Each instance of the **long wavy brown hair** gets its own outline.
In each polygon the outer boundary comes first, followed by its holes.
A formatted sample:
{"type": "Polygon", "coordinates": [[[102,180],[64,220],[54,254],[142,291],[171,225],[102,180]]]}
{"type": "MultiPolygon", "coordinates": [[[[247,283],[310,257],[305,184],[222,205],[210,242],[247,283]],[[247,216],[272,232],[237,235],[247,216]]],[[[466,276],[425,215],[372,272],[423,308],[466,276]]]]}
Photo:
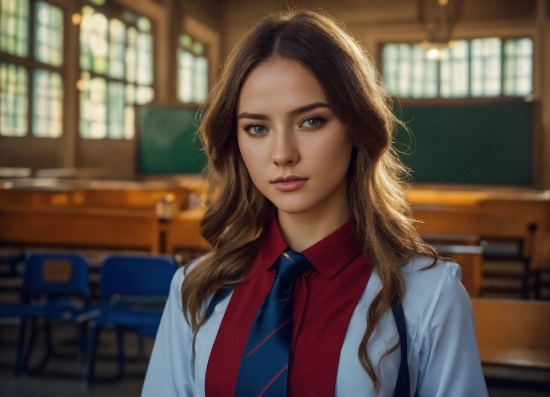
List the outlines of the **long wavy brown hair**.
{"type": "MultiPolygon", "coordinates": [[[[297,61],[313,73],[322,87],[336,115],[352,136],[356,145],[348,173],[348,200],[356,225],[356,238],[381,280],[382,287],[370,306],[367,315],[367,325],[358,353],[361,364],[372,380],[376,391],[380,387],[379,366],[372,363],[367,353],[367,345],[383,314],[389,309],[393,298],[404,299],[405,285],[401,268],[413,254],[429,255],[438,260],[435,251],[421,240],[414,226],[409,206],[405,201],[402,182],[408,174],[392,147],[392,137],[398,121],[392,111],[391,101],[369,56],[345,29],[328,16],[317,12],[298,10],[276,13],[263,18],[232,51],[219,80],[208,96],[202,108],[202,121],[199,132],[209,160],[209,171],[216,193],[206,212],[201,224],[201,233],[214,249],[185,276],[182,288],[182,298],[184,314],[195,334],[204,322],[204,302],[220,288],[238,283],[257,255],[270,220],[277,209],[254,186],[241,157],[237,143],[236,124],[236,105],[243,81],[253,68],[272,57],[283,57],[297,61]]],[[[397,348],[397,343],[385,353],[382,358],[397,348]]]]}

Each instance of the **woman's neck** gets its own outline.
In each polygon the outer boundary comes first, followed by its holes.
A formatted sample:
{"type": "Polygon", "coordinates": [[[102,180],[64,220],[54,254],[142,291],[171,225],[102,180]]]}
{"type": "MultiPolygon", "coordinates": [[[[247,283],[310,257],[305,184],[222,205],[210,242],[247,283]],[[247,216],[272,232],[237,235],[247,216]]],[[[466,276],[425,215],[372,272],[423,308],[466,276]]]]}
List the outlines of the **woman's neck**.
{"type": "Polygon", "coordinates": [[[278,212],[278,220],[284,237],[292,249],[298,252],[302,251],[318,242],[332,233],[350,219],[351,211],[347,208],[342,208],[342,211],[321,216],[318,214],[305,213],[297,214],[286,213],[281,211],[278,212]]]}

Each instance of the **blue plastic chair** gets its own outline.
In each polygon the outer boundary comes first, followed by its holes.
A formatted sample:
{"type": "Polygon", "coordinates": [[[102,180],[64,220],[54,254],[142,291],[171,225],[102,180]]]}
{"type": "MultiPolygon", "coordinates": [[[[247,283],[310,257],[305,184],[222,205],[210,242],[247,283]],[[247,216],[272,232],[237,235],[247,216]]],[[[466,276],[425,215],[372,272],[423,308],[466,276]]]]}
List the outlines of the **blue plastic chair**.
{"type": "Polygon", "coordinates": [[[42,253],[28,253],[25,258],[25,264],[23,272],[23,282],[21,292],[21,300],[20,304],[0,305],[0,316],[9,317],[17,317],[21,319],[19,331],[15,369],[15,376],[19,377],[23,372],[28,370],[27,365],[33,350],[39,328],[38,321],[43,319],[43,328],[46,341],[46,352],[39,364],[34,370],[39,370],[44,367],[54,354],[51,332],[51,320],[78,324],[78,340],[83,363],[86,358],[85,327],[77,322],[77,317],[91,308],[89,298],[89,281],[88,277],[89,267],[86,259],[82,254],[42,253]],[[27,346],[26,340],[27,320],[31,320],[31,335],[27,346]]]}
{"type": "Polygon", "coordinates": [[[106,326],[112,326],[116,328],[117,340],[118,378],[122,378],[124,374],[124,330],[133,329],[140,336],[154,336],[159,326],[163,308],[168,296],[171,280],[177,268],[177,264],[173,258],[166,256],[144,256],[112,255],[105,258],[102,263],[100,273],[100,308],[89,316],[91,329],[90,338],[90,358],[88,370],[88,382],[93,382],[95,375],[95,363],[97,355],[97,347],[101,330],[106,326]]]}

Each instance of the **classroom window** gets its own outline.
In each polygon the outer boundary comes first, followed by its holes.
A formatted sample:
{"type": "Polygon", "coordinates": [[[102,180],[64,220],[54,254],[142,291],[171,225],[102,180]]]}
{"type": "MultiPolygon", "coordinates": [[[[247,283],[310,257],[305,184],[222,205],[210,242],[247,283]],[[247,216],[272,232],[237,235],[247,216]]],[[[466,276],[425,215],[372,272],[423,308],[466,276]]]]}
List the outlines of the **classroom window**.
{"type": "Polygon", "coordinates": [[[0,50],[16,56],[25,57],[28,51],[29,1],[21,0],[1,0],[2,8],[0,26],[1,30],[0,43],[0,50]]]}
{"type": "Polygon", "coordinates": [[[118,15],[109,17],[91,6],[84,6],[82,10],[82,19],[80,25],[80,59],[81,77],[78,83],[80,94],[80,136],[86,139],[130,139],[134,138],[135,107],[149,102],[154,98],[153,79],[153,43],[150,20],[128,11],[123,11],[118,15]]]}
{"type": "Polygon", "coordinates": [[[451,42],[449,46],[439,48],[422,44],[396,43],[384,44],[382,51],[382,72],[389,93],[405,98],[444,98],[526,96],[531,94],[533,85],[533,44],[531,38],[523,38],[503,40],[499,38],[482,38],[470,40],[459,40],[451,42]]]}
{"type": "Polygon", "coordinates": [[[28,128],[27,124],[28,94],[27,86],[28,74],[26,68],[12,64],[4,63],[0,63],[0,101],[1,105],[0,112],[0,130],[3,136],[26,136],[28,128]]]}
{"type": "Polygon", "coordinates": [[[516,95],[528,95],[532,90],[533,51],[533,42],[529,39],[505,40],[504,47],[505,60],[503,69],[504,73],[504,94],[509,96],[516,95]]]}
{"type": "Polygon", "coordinates": [[[190,35],[180,35],[178,51],[178,99],[184,103],[201,103],[207,95],[208,89],[208,81],[209,65],[206,56],[206,51],[205,46],[201,43],[192,39],[190,35]]]}
{"type": "Polygon", "coordinates": [[[45,70],[38,69],[33,72],[33,88],[34,92],[33,111],[33,134],[36,136],[50,137],[54,138],[61,136],[62,124],[62,82],[61,75],[57,73],[53,73],[45,70]]]}
{"type": "Polygon", "coordinates": [[[63,61],[63,14],[60,8],[50,6],[49,4],[39,1],[36,5],[36,10],[35,45],[35,57],[38,61],[55,66],[60,66],[63,61]]]}
{"type": "Polygon", "coordinates": [[[0,39],[0,51],[3,61],[0,65],[0,135],[16,137],[27,136],[31,130],[33,136],[56,138],[62,135],[63,68],[63,23],[64,15],[62,9],[45,1],[27,0],[1,0],[0,39]],[[34,32],[33,43],[30,39],[31,27],[34,32]]]}

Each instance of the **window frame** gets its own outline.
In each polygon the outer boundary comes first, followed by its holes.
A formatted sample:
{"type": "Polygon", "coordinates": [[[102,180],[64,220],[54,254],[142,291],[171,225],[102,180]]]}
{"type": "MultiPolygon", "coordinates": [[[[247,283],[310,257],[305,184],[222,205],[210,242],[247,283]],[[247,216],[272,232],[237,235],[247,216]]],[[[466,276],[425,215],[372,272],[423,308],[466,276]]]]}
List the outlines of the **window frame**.
{"type": "MultiPolygon", "coordinates": [[[[79,0],[75,10],[82,15],[83,6],[89,6],[106,17],[108,21],[115,19],[119,20],[124,24],[126,28],[133,27],[140,33],[138,26],[129,22],[123,16],[124,12],[129,12],[138,17],[144,17],[150,21],[150,30],[147,32],[151,38],[152,48],[151,55],[152,77],[151,84],[146,86],[151,88],[153,92],[153,98],[147,105],[154,104],[157,100],[157,63],[156,61],[158,49],[156,19],[151,15],[139,11],[115,0],[106,1],[103,5],[98,5],[88,0],[79,0]]],[[[104,79],[106,84],[106,94],[108,97],[109,86],[109,82],[115,82],[122,83],[125,87],[130,84],[138,86],[137,81],[130,83],[127,79],[126,69],[122,78],[115,78],[108,75],[108,69],[104,74],[96,72],[92,69],[86,70],[81,67],[80,59],[81,53],[81,45],[80,38],[81,28],[79,23],[77,27],[77,54],[72,60],[76,72],[77,80],[81,81],[83,72],[87,72],[90,76],[90,80],[98,77],[104,79]]],[[[134,124],[134,132],[132,138],[126,138],[123,131],[123,136],[119,138],[109,137],[109,114],[107,113],[105,122],[107,130],[106,136],[101,138],[92,138],[82,136],[81,127],[81,90],[76,88],[77,111],[75,127],[76,131],[75,135],[79,141],[89,142],[91,141],[102,142],[106,141],[111,142],[133,142],[136,140],[137,128],[134,124]]],[[[134,113],[133,124],[138,111],[138,107],[142,105],[134,101],[133,105],[134,113]]],[[[110,40],[107,36],[107,43],[110,44],[110,40]]],[[[124,62],[124,68],[126,68],[126,62],[124,62]]],[[[106,104],[108,107],[108,98],[106,104]]]]}
{"type": "Polygon", "coordinates": [[[179,32],[176,42],[177,42],[175,55],[176,59],[176,81],[177,79],[176,96],[177,102],[182,105],[195,105],[200,106],[202,102],[196,102],[193,93],[191,94],[192,100],[188,102],[181,101],[179,90],[180,86],[179,75],[180,77],[179,60],[179,51],[185,51],[190,52],[195,57],[202,57],[206,59],[208,65],[206,75],[206,95],[210,91],[211,85],[211,73],[212,61],[210,55],[210,47],[209,43],[203,40],[197,39],[193,33],[186,30],[183,30],[179,32]],[[200,43],[203,47],[203,52],[201,55],[197,55],[183,46],[180,42],[181,37],[185,35],[188,36],[192,39],[192,45],[195,43],[200,43]]]}
{"type": "MultiPolygon", "coordinates": [[[[464,37],[460,36],[454,37],[452,41],[459,41],[464,40],[468,42],[468,95],[463,97],[445,97],[441,96],[441,79],[440,74],[441,64],[440,60],[437,60],[437,96],[433,97],[404,97],[391,93],[389,95],[403,105],[421,104],[422,105],[438,105],[447,104],[451,105],[468,104],[475,104],[534,101],[537,94],[536,89],[537,73],[536,64],[538,55],[537,52],[537,42],[532,32],[519,32],[508,35],[492,34],[488,31],[483,34],[473,35],[464,37]],[[496,96],[474,96],[471,94],[472,90],[471,72],[471,41],[478,39],[488,39],[491,38],[497,38],[501,40],[500,77],[500,93],[496,96]],[[515,40],[527,38],[531,40],[533,48],[531,69],[532,85],[531,93],[527,95],[504,95],[504,71],[505,63],[504,52],[505,42],[509,40],[515,40]]],[[[405,40],[394,39],[388,40],[381,40],[377,42],[377,60],[376,65],[379,71],[381,79],[385,87],[383,52],[384,48],[387,44],[406,44],[411,47],[422,42],[421,40],[412,40],[409,38],[405,40]]]]}
{"type": "Polygon", "coordinates": [[[67,83],[68,69],[71,63],[66,57],[68,45],[68,32],[70,24],[69,8],[66,1],[59,0],[29,0],[29,5],[28,48],[26,57],[20,57],[0,50],[0,54],[2,57],[2,63],[11,64],[24,67],[27,72],[27,130],[25,134],[21,136],[7,135],[0,135],[0,139],[63,139],[67,132],[67,126],[66,117],[64,111],[67,102],[67,83]],[[33,90],[34,72],[39,69],[45,70],[50,73],[58,73],[61,77],[61,91],[62,97],[61,104],[63,111],[61,121],[61,133],[58,137],[44,136],[38,136],[33,134],[33,129],[34,125],[33,118],[33,107],[36,99],[33,90]],[[36,3],[43,2],[61,9],[63,13],[62,19],[63,35],[62,40],[63,52],[63,58],[60,66],[54,66],[37,60],[35,55],[36,13],[36,3]]]}

